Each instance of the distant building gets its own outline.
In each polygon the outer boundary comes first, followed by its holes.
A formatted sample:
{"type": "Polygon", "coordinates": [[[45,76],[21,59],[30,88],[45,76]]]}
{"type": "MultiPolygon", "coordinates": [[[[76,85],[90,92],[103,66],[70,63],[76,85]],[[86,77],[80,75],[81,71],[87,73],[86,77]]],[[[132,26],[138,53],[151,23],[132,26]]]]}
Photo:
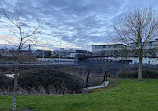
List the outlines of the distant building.
{"type": "Polygon", "coordinates": [[[9,56],[7,57],[12,56],[13,56],[12,53],[11,53],[7,50],[3,49],[0,49],[0,56],[9,56]]]}
{"type": "MultiPolygon", "coordinates": [[[[121,44],[117,44],[101,45],[92,45],[92,53],[101,55],[109,57],[137,57],[136,51],[132,49],[135,48],[133,49],[138,49],[138,44],[136,43],[133,43],[129,44],[133,47],[131,47],[121,44]]],[[[154,40],[153,40],[146,43],[145,44],[143,51],[143,56],[146,57],[158,57],[158,39],[154,40]]]]}
{"type": "Polygon", "coordinates": [[[51,57],[52,53],[51,51],[47,50],[41,50],[37,49],[39,50],[33,51],[33,55],[39,58],[44,58],[47,57],[45,58],[49,57],[47,58],[51,57]]]}
{"type": "Polygon", "coordinates": [[[58,57],[59,57],[60,54],[61,58],[76,58],[74,57],[78,54],[84,54],[88,52],[89,51],[84,50],[80,50],[70,49],[66,50],[62,48],[62,50],[57,50],[53,51],[53,55],[51,56],[58,57]]]}
{"type": "Polygon", "coordinates": [[[70,58],[76,58],[74,57],[78,54],[85,54],[89,52],[85,50],[76,50],[75,52],[71,52],[70,54],[70,58]]]}
{"type": "MultiPolygon", "coordinates": [[[[0,49],[0,55],[3,56],[9,56],[7,57],[11,56],[15,56],[13,55],[18,51],[14,50],[10,50],[0,49]]],[[[20,55],[24,55],[33,56],[33,55],[32,51],[26,50],[21,50],[19,54],[20,55]]]]}
{"type": "Polygon", "coordinates": [[[107,45],[92,45],[92,52],[95,53],[101,52],[104,51],[111,51],[114,50],[112,51],[117,50],[118,51],[126,47],[125,45],[121,44],[111,44],[107,45]]]}
{"type": "MultiPolygon", "coordinates": [[[[149,49],[158,48],[158,39],[155,40],[151,41],[150,41],[145,44],[145,49],[149,49]]],[[[134,47],[138,47],[138,44],[136,43],[131,43],[131,46],[134,47]]]]}

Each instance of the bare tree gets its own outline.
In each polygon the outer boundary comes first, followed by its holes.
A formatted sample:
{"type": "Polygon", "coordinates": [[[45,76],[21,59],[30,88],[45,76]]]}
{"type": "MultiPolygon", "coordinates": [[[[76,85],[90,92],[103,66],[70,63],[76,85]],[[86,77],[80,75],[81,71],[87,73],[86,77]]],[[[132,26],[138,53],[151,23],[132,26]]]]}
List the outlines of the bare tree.
{"type": "Polygon", "coordinates": [[[127,45],[131,48],[129,49],[134,49],[137,53],[138,58],[139,56],[139,61],[138,78],[140,80],[142,80],[142,65],[143,51],[147,45],[145,44],[151,40],[152,40],[158,36],[158,16],[156,11],[151,8],[147,8],[145,9],[136,9],[135,11],[131,12],[130,12],[117,21],[119,23],[114,24],[115,38],[118,41],[127,45]],[[133,44],[135,45],[132,45],[133,44]]]}
{"type": "Polygon", "coordinates": [[[35,35],[39,33],[41,31],[37,31],[40,29],[43,22],[39,22],[38,20],[38,24],[34,25],[35,24],[30,24],[32,23],[28,21],[30,20],[22,20],[25,18],[21,17],[21,14],[19,10],[18,14],[14,17],[10,14],[12,13],[7,12],[3,7],[1,3],[0,6],[1,4],[1,11],[4,16],[5,20],[9,27],[8,26],[10,33],[12,37],[13,35],[16,40],[16,43],[11,42],[13,41],[7,40],[8,43],[13,45],[15,46],[14,50],[11,51],[11,52],[15,58],[16,62],[15,60],[15,67],[14,84],[13,101],[12,107],[13,105],[13,111],[16,111],[16,100],[18,84],[18,73],[19,73],[18,69],[20,62],[19,64],[19,59],[21,51],[25,46],[30,44],[34,44],[36,43],[36,39],[37,39],[35,35]]]}

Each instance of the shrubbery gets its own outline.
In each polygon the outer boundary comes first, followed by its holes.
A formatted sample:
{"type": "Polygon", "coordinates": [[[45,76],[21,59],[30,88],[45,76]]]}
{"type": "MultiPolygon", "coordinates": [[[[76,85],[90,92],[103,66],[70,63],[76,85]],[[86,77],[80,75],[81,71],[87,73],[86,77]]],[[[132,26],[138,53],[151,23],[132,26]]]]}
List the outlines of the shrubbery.
{"type": "MultiPolygon", "coordinates": [[[[138,71],[133,71],[131,72],[122,72],[117,74],[118,77],[125,78],[138,78],[138,71]]],[[[143,78],[158,78],[158,71],[144,70],[142,73],[143,78]]]]}
{"type": "Polygon", "coordinates": [[[5,76],[7,75],[0,74],[0,92],[4,92],[13,90],[13,79],[9,77],[5,76]]]}
{"type": "MultiPolygon", "coordinates": [[[[18,85],[19,93],[26,94],[67,94],[80,93],[84,85],[83,84],[83,80],[78,77],[74,75],[69,74],[62,72],[59,71],[51,68],[36,68],[34,69],[30,69],[26,71],[27,70],[21,71],[20,70],[20,74],[18,78],[18,85]]],[[[0,89],[9,89],[7,88],[13,89],[13,78],[10,78],[3,75],[4,76],[0,77],[0,89]],[[9,83],[11,84],[8,84],[9,83]]]]}

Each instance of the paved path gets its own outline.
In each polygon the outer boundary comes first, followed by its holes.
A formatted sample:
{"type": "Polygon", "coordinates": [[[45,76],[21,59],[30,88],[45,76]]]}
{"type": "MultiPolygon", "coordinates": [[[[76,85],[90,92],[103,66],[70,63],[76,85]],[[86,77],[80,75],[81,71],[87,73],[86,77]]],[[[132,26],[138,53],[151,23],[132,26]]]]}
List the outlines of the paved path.
{"type": "Polygon", "coordinates": [[[95,89],[99,88],[106,87],[109,85],[109,81],[105,81],[102,85],[90,87],[84,88],[85,89],[92,90],[90,89],[95,89]]]}

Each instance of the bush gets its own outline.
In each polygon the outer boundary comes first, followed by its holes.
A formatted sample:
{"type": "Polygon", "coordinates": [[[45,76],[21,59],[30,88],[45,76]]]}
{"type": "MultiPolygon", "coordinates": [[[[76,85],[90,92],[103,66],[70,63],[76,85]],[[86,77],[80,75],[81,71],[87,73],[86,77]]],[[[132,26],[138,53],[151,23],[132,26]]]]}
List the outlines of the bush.
{"type": "Polygon", "coordinates": [[[5,75],[0,74],[0,89],[1,91],[0,92],[10,91],[9,92],[12,90],[13,90],[13,79],[9,77],[8,77],[5,75]]]}
{"type": "MultiPolygon", "coordinates": [[[[138,78],[138,71],[132,71],[130,72],[122,72],[117,74],[118,77],[125,78],[138,78]]],[[[158,78],[158,72],[156,71],[146,70],[145,69],[142,73],[143,78],[158,78]]]]}
{"type": "MultiPolygon", "coordinates": [[[[33,68],[35,69],[24,70],[19,72],[18,83],[18,92],[21,94],[68,94],[81,93],[83,87],[84,87],[82,79],[81,79],[78,77],[77,76],[62,72],[59,71],[51,68],[33,68]]],[[[8,94],[11,94],[9,93],[13,92],[13,78],[11,78],[1,74],[0,77],[0,92],[4,94],[4,92],[8,94]]]]}
{"type": "Polygon", "coordinates": [[[39,69],[33,69],[26,71],[24,71],[20,72],[20,75],[18,81],[19,87],[24,89],[25,90],[29,91],[31,94],[32,89],[40,93],[44,93],[51,94],[51,93],[56,94],[65,94],[80,93],[82,88],[83,88],[82,80],[79,78],[73,75],[62,72],[59,71],[51,68],[43,68],[39,69]]]}

